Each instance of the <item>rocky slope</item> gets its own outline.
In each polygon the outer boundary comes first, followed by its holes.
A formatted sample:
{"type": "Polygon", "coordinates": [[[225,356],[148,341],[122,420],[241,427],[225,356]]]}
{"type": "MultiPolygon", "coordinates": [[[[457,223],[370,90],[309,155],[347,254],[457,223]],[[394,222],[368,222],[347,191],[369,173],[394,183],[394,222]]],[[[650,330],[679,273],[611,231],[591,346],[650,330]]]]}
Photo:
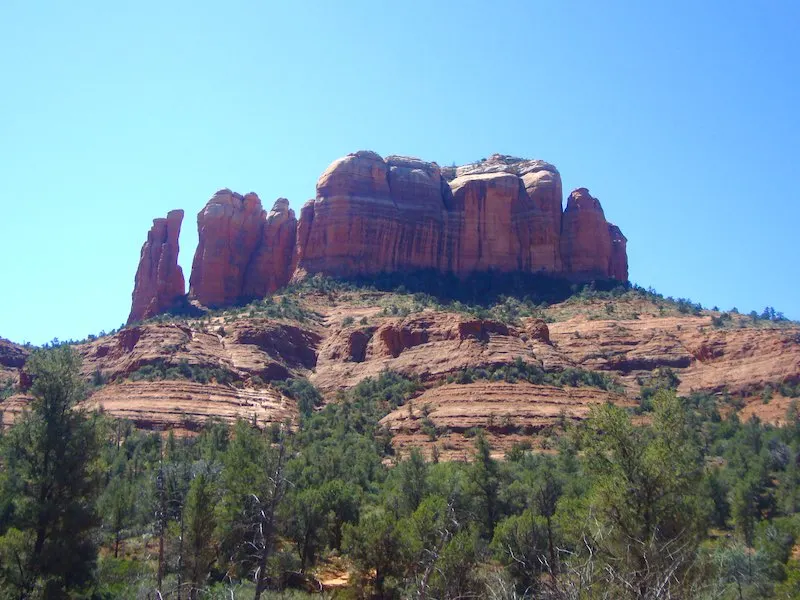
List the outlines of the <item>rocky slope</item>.
{"type": "MultiPolygon", "coordinates": [[[[626,241],[619,228],[607,222],[600,203],[584,187],[572,192],[562,213],[562,186],[559,171],[547,162],[495,155],[476,164],[442,169],[435,163],[399,156],[383,158],[374,152],[360,151],[334,161],[318,179],[315,198],[304,205],[298,222],[286,199],[279,199],[267,214],[255,192],[243,196],[226,189],[216,193],[197,216],[199,240],[190,275],[189,300],[204,307],[219,307],[261,297],[310,274],[344,277],[429,269],[462,277],[481,272],[543,273],[576,281],[603,279],[628,280],[626,241]]],[[[184,296],[183,280],[177,261],[178,210],[165,220],[156,220],[142,251],[129,322],[139,321],[180,303],[184,296]]]]}
{"type": "MultiPolygon", "coordinates": [[[[316,291],[309,286],[289,296],[200,317],[134,326],[78,346],[86,379],[98,384],[89,406],[102,406],[109,414],[133,420],[141,428],[195,431],[208,417],[254,419],[262,425],[297,417],[296,404],[276,387],[278,380],[306,376],[321,390],[327,401],[334,401],[337,393],[387,369],[418,378],[425,388],[421,394],[383,419],[399,449],[418,444],[447,458],[459,458],[470,443],[469,429],[486,428],[498,452],[521,440],[546,448],[548,432],[566,421],[584,418],[591,406],[606,401],[636,406],[643,384],[668,367],[677,376],[679,393],[703,392],[739,398],[744,417],[754,414],[773,420],[782,419],[791,400],[776,393],[781,383],[800,383],[800,328],[797,324],[758,322],[737,315],[720,326],[717,313],[684,314],[673,304],[632,290],[617,298],[577,298],[508,318],[496,307],[481,318],[405,294],[368,291],[316,291]],[[614,388],[540,384],[491,380],[498,367],[520,361],[553,375],[570,368],[609,375],[616,383],[614,388]],[[775,398],[765,404],[763,390],[775,389],[775,398]]],[[[5,341],[0,346],[0,366],[16,382],[28,351],[5,341]]],[[[19,393],[1,403],[6,424],[11,421],[28,399],[19,393]]]]}

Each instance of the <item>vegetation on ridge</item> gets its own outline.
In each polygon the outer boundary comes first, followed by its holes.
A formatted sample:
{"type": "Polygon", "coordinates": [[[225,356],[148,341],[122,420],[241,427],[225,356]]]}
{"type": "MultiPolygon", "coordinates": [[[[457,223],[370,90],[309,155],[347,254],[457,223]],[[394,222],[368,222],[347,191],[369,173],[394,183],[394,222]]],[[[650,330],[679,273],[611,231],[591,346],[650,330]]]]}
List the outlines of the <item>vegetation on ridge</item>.
{"type": "MultiPolygon", "coordinates": [[[[0,598],[139,598],[159,592],[163,598],[270,598],[288,587],[313,590],[332,568],[350,581],[343,598],[470,597],[561,599],[590,597],[629,598],[788,598],[800,596],[800,563],[792,550],[800,537],[800,410],[793,403],[781,428],[722,414],[705,396],[677,397],[669,372],[649,382],[649,418],[634,423],[626,410],[609,405],[595,407],[585,423],[568,426],[556,441],[556,454],[537,454],[519,445],[498,462],[485,438],[477,432],[471,462],[440,463],[415,451],[397,456],[379,419],[417,393],[420,384],[390,372],[362,382],[319,411],[307,411],[296,429],[274,426],[262,432],[241,421],[233,427],[210,421],[196,437],[179,438],[135,431],[130,425],[74,409],[84,392],[75,351],[67,347],[37,351],[31,359],[33,406],[1,437],[2,473],[0,480],[0,598]]],[[[285,385],[297,397],[316,405],[313,385],[299,381],[285,385]]]]}

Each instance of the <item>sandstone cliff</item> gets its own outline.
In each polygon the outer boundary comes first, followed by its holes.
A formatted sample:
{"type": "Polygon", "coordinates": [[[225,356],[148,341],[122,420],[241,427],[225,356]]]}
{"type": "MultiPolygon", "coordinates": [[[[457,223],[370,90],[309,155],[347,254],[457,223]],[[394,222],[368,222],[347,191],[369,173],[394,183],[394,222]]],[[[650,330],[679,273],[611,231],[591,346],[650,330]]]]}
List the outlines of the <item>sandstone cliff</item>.
{"type": "Polygon", "coordinates": [[[263,210],[261,200],[254,192],[244,196],[225,189],[217,192],[198,215],[198,245],[193,262],[189,296],[206,306],[219,306],[231,304],[246,298],[262,297],[286,284],[295,245],[296,219],[286,199],[278,199],[270,213],[263,210]]]}
{"type": "MultiPolygon", "coordinates": [[[[372,151],[360,151],[334,161],[317,180],[316,198],[302,207],[299,223],[286,199],[279,199],[267,214],[255,192],[243,196],[226,189],[217,192],[198,215],[198,242],[190,279],[189,299],[205,307],[219,307],[267,295],[292,281],[317,273],[332,276],[359,276],[426,269],[463,276],[485,271],[542,273],[578,281],[606,279],[628,280],[626,241],[619,228],[608,223],[598,200],[584,188],[573,191],[562,214],[562,186],[559,171],[548,162],[497,155],[467,166],[444,168],[412,157],[390,156],[385,159],[372,151]]],[[[182,280],[176,280],[177,229],[155,226],[142,253],[131,320],[146,318],[168,307],[174,298],[183,294],[182,280]],[[159,268],[162,260],[169,268],[159,268]]]]}
{"type": "Polygon", "coordinates": [[[178,241],[184,210],[174,210],[169,212],[166,218],[155,219],[141,251],[139,265],[136,274],[129,323],[149,318],[175,306],[185,294],[185,283],[182,269],[178,264],[179,245],[178,241]]]}

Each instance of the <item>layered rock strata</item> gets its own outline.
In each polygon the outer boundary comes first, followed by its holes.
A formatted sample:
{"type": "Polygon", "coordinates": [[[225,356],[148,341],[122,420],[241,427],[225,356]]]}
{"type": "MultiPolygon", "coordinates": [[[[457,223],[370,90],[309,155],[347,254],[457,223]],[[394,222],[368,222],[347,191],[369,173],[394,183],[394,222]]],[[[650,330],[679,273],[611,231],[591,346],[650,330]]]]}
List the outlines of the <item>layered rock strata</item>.
{"type": "MultiPolygon", "coordinates": [[[[304,205],[298,222],[286,199],[279,199],[267,214],[255,192],[243,196],[226,189],[217,192],[198,215],[198,242],[190,280],[189,299],[207,307],[224,306],[269,294],[290,282],[317,273],[332,276],[359,276],[426,269],[463,276],[486,271],[540,273],[582,281],[606,279],[628,280],[626,239],[617,227],[608,223],[598,200],[584,188],[573,191],[562,214],[562,185],[559,171],[548,162],[497,155],[467,166],[446,168],[411,157],[390,156],[385,159],[372,151],[360,151],[334,161],[317,181],[316,198],[304,205]]],[[[142,254],[134,299],[133,320],[152,316],[170,303],[178,288],[175,277],[177,242],[164,243],[163,258],[175,268],[162,274],[173,279],[162,282],[160,269],[152,267],[163,256],[146,248],[156,234],[155,227],[142,254]]]]}

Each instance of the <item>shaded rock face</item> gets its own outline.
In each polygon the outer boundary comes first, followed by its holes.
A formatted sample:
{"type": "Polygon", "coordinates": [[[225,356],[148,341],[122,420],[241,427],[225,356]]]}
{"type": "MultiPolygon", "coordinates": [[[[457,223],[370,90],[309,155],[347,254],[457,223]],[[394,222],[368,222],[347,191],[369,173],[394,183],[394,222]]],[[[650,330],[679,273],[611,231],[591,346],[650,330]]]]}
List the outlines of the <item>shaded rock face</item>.
{"type": "Polygon", "coordinates": [[[565,211],[562,218],[561,251],[564,273],[574,279],[589,279],[611,277],[610,271],[612,246],[608,223],[606,222],[602,207],[597,199],[591,196],[586,188],[579,188],[570,194],[565,211]]]}
{"type": "MultiPolygon", "coordinates": [[[[192,268],[188,298],[210,308],[266,296],[293,280],[317,273],[335,277],[360,276],[427,269],[464,277],[485,271],[543,273],[583,281],[611,278],[627,281],[626,241],[619,228],[606,222],[600,203],[584,188],[573,191],[562,214],[562,185],[559,171],[548,162],[498,155],[467,166],[442,168],[435,163],[399,156],[382,157],[371,151],[359,151],[334,161],[317,180],[316,198],[304,205],[298,222],[286,199],[279,199],[267,214],[255,192],[243,196],[226,189],[217,192],[198,215],[199,241],[192,268]]],[[[150,235],[170,237],[161,255],[143,248],[142,277],[138,275],[132,314],[142,319],[162,311],[177,295],[177,280],[169,279],[171,288],[162,291],[157,285],[164,277],[150,274],[162,256],[177,269],[177,234],[170,229],[156,230],[150,235]]]]}
{"type": "Polygon", "coordinates": [[[622,281],[628,281],[628,269],[627,252],[626,248],[627,240],[618,227],[612,224],[608,224],[609,234],[611,241],[611,253],[609,267],[609,275],[613,278],[622,281]]]}
{"type": "Polygon", "coordinates": [[[166,218],[155,219],[142,248],[132,296],[132,305],[128,323],[149,318],[173,307],[180,302],[185,293],[185,283],[182,270],[178,263],[179,244],[178,239],[184,214],[184,210],[174,210],[169,212],[166,218]]]}
{"type": "Polygon", "coordinates": [[[269,214],[263,210],[259,197],[253,192],[244,196],[225,189],[217,192],[198,215],[198,245],[193,262],[189,294],[190,298],[210,307],[228,305],[249,297],[262,297],[287,283],[294,247],[297,222],[287,200],[279,199],[269,214]]]}

